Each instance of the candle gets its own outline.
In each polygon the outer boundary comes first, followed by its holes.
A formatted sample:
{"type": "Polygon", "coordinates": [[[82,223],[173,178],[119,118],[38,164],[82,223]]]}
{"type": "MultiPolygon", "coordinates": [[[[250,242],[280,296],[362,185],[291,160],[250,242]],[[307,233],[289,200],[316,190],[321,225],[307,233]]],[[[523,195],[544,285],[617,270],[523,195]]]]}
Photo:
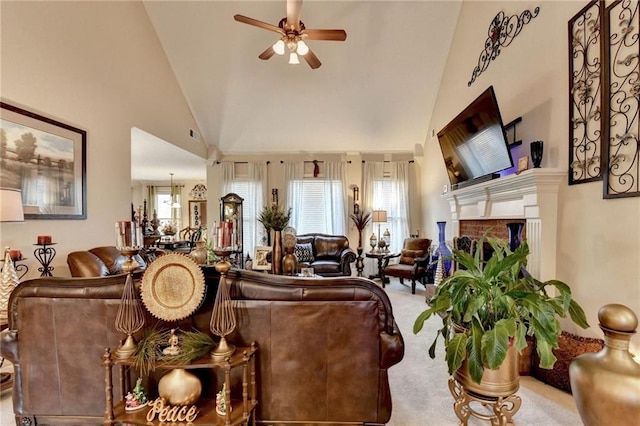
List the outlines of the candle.
{"type": "Polygon", "coordinates": [[[10,252],[10,256],[12,260],[13,261],[17,261],[22,260],[22,254],[20,250],[15,249],[11,249],[10,252]]]}
{"type": "Polygon", "coordinates": [[[51,244],[52,240],[51,236],[46,235],[42,235],[37,237],[37,244],[42,245],[47,244],[51,244]]]}

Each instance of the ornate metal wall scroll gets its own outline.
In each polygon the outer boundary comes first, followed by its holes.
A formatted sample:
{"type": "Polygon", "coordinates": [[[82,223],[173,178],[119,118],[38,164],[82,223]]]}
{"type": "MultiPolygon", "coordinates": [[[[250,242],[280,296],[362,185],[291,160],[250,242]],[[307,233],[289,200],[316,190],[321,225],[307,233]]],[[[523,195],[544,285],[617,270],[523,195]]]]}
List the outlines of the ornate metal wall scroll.
{"type": "Polygon", "coordinates": [[[606,138],[603,148],[603,155],[606,159],[603,197],[610,198],[640,196],[640,145],[639,133],[640,128],[639,117],[640,89],[640,55],[639,26],[640,2],[628,0],[617,0],[606,9],[607,15],[604,21],[604,62],[609,69],[604,78],[610,93],[604,98],[605,121],[606,138]]]}
{"type": "Polygon", "coordinates": [[[487,69],[491,61],[497,58],[501,51],[501,47],[505,47],[509,46],[515,37],[522,31],[523,27],[539,14],[540,7],[536,7],[533,11],[525,10],[519,15],[506,16],[503,12],[499,12],[492,20],[488,30],[488,37],[484,44],[484,49],[480,54],[478,61],[478,65],[474,68],[471,79],[468,83],[470,87],[478,76],[487,69]]]}
{"type": "Polygon", "coordinates": [[[569,50],[570,54],[569,63],[569,95],[570,99],[569,112],[569,137],[570,141],[569,160],[570,167],[569,184],[585,183],[600,180],[602,175],[601,156],[601,138],[603,127],[603,122],[601,118],[602,92],[602,58],[601,25],[604,14],[604,5],[602,0],[593,0],[588,4],[568,22],[569,50]]]}

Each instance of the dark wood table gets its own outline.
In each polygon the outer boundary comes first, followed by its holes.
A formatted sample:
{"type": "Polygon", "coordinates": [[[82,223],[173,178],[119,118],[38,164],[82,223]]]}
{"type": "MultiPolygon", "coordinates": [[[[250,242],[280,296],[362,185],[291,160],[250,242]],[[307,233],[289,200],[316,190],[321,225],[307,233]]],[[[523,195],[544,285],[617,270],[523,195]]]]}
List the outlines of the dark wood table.
{"type": "Polygon", "coordinates": [[[385,284],[389,283],[389,278],[384,276],[383,272],[385,267],[389,264],[389,259],[395,256],[393,253],[368,252],[364,255],[368,258],[378,259],[377,260],[378,271],[377,275],[370,275],[368,278],[372,280],[376,279],[380,279],[383,289],[385,286],[385,284]]]}

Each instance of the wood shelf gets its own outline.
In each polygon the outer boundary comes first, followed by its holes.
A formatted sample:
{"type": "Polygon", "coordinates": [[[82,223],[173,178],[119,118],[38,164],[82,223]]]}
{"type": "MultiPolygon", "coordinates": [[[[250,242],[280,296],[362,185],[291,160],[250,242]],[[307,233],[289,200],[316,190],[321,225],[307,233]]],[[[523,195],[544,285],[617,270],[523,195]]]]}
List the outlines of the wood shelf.
{"type": "MultiPolygon", "coordinates": [[[[124,408],[124,402],[119,402],[114,407],[114,414],[115,420],[111,423],[104,422],[116,426],[123,426],[134,425],[139,426],[161,425],[166,425],[172,422],[162,422],[156,418],[153,422],[148,422],[146,418],[150,408],[146,407],[138,411],[132,412],[126,412],[124,408]]],[[[201,398],[196,405],[198,409],[198,415],[192,425],[227,425],[225,417],[218,415],[215,409],[215,400],[210,398],[201,398]]],[[[249,401],[248,418],[243,418],[243,405],[242,400],[233,400],[232,401],[232,408],[229,421],[231,425],[236,425],[246,423],[253,414],[254,409],[257,405],[257,401],[253,402],[249,401]]],[[[185,424],[187,422],[176,422],[185,424]]]]}
{"type": "MultiPolygon", "coordinates": [[[[232,356],[224,360],[213,360],[209,354],[202,357],[187,365],[158,362],[154,368],[162,370],[181,369],[210,369],[214,371],[224,372],[224,381],[228,391],[227,395],[228,403],[232,408],[229,415],[220,415],[215,411],[216,403],[215,399],[209,398],[200,398],[195,405],[198,410],[198,414],[194,422],[188,424],[199,425],[248,425],[255,411],[257,405],[256,392],[255,356],[257,351],[257,347],[254,342],[250,347],[238,347],[232,356]],[[242,368],[242,398],[231,398],[230,371],[235,368],[242,368]]],[[[112,358],[111,351],[106,349],[102,363],[105,370],[105,389],[106,405],[104,425],[115,425],[128,426],[132,425],[147,426],[154,425],[159,426],[168,424],[168,422],[162,422],[156,417],[153,422],[148,422],[146,417],[151,407],[146,407],[138,411],[126,412],[124,400],[113,402],[113,387],[112,370],[114,366],[118,366],[117,370],[120,375],[120,393],[124,396],[127,390],[124,385],[129,382],[127,371],[133,366],[133,360],[129,359],[120,360],[112,358]]],[[[176,422],[180,424],[185,422],[176,422]]]]}

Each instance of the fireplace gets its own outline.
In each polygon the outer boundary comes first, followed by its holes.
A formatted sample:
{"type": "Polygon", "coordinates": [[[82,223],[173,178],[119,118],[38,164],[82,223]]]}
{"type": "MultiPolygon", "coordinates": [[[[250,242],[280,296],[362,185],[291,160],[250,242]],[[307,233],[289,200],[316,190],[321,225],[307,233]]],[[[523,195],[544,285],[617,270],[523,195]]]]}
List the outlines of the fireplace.
{"type": "Polygon", "coordinates": [[[494,235],[506,239],[507,235],[506,222],[525,222],[523,237],[527,239],[530,250],[527,270],[535,277],[543,281],[556,278],[556,249],[558,213],[558,193],[561,182],[566,178],[566,172],[560,169],[544,168],[533,169],[515,174],[448,192],[442,195],[449,202],[454,236],[469,235],[478,238],[486,228],[493,227],[494,235]],[[480,231],[480,235],[474,234],[480,231]]]}

